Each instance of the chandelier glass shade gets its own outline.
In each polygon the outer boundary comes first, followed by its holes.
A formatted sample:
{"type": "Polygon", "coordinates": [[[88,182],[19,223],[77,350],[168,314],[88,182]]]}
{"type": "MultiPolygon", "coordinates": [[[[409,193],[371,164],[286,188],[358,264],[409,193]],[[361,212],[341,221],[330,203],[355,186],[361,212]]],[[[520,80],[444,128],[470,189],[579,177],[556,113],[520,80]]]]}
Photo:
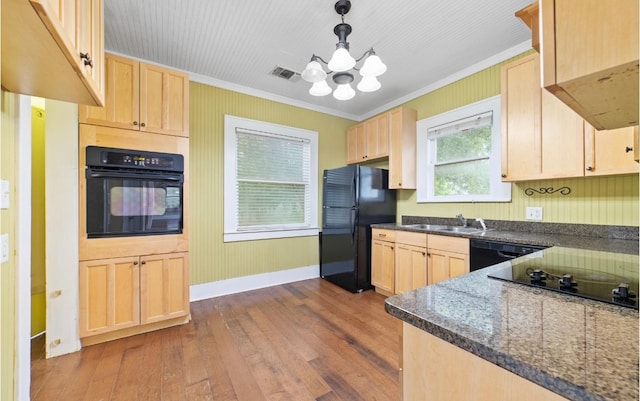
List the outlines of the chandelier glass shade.
{"type": "Polygon", "coordinates": [[[362,92],[372,92],[378,90],[382,84],[376,79],[388,69],[372,48],[368,50],[358,59],[353,58],[349,52],[349,44],[346,39],[353,29],[349,24],[344,23],[344,15],[348,13],[352,3],[347,0],[339,0],[334,7],[337,13],[341,15],[342,23],[335,26],[334,32],[338,37],[336,48],[329,62],[314,54],[301,75],[304,80],[313,84],[309,91],[312,96],[325,96],[333,92],[334,99],[347,100],[355,97],[355,92],[351,86],[354,79],[354,74],[351,70],[358,71],[362,78],[357,85],[358,90],[362,92]],[[328,75],[332,75],[332,80],[338,87],[334,90],[327,84],[326,79],[328,75]],[[326,64],[329,71],[324,70],[321,63],[326,64]],[[365,60],[359,69],[357,63],[365,60]]]}

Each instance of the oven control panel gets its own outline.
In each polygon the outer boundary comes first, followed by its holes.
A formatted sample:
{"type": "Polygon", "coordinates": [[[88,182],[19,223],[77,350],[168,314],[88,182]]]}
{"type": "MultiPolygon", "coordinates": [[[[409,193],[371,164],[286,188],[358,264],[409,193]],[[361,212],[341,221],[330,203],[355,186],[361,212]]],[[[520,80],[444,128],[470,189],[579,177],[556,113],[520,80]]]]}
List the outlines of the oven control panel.
{"type": "Polygon", "coordinates": [[[155,170],[183,172],[184,168],[184,159],[182,155],[176,154],[153,152],[134,150],[88,146],[86,149],[86,163],[87,167],[106,167],[125,168],[155,170]]]}

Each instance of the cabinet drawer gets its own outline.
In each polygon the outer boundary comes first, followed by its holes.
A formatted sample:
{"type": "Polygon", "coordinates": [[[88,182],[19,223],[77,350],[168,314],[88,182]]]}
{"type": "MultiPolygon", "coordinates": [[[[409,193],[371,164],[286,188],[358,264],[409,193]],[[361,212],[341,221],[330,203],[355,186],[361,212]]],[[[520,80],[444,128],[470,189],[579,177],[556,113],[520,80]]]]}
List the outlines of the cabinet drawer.
{"type": "Polygon", "coordinates": [[[395,242],[396,236],[396,232],[398,232],[394,230],[382,229],[372,229],[372,239],[375,240],[387,241],[391,242],[395,242]]]}
{"type": "Polygon", "coordinates": [[[466,238],[435,235],[430,234],[428,237],[428,245],[429,249],[435,249],[467,255],[469,254],[469,240],[466,238]]]}
{"type": "Polygon", "coordinates": [[[396,231],[396,243],[400,243],[404,244],[427,248],[427,233],[421,233],[402,231],[396,231]]]}

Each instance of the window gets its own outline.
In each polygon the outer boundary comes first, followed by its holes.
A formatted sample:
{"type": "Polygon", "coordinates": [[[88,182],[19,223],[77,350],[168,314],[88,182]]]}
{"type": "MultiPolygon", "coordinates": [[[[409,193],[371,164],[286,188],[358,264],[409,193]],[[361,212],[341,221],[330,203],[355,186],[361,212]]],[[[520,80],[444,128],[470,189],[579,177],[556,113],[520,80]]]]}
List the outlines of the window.
{"type": "Polygon", "coordinates": [[[260,239],[317,235],[317,192],[318,179],[317,154],[317,132],[300,129],[230,116],[225,116],[224,213],[224,242],[260,239]]]}
{"type": "Polygon", "coordinates": [[[501,163],[500,104],[500,95],[422,120],[417,123],[417,202],[507,202],[511,200],[511,184],[501,182],[500,167],[501,163]]]}

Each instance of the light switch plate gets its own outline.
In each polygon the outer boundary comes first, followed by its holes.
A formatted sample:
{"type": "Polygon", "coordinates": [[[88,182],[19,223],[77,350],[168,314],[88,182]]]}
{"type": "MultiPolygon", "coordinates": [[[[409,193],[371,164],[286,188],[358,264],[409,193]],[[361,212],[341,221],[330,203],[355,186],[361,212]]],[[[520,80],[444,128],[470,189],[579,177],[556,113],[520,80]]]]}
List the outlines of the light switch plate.
{"type": "Polygon", "coordinates": [[[4,209],[8,209],[10,205],[9,203],[10,195],[10,190],[9,181],[5,180],[0,180],[0,208],[4,209]]]}
{"type": "Polygon", "coordinates": [[[9,234],[4,234],[0,235],[0,248],[1,254],[0,259],[0,263],[3,263],[8,262],[9,256],[9,234]]]}
{"type": "Polygon", "coordinates": [[[543,208],[541,207],[526,207],[526,219],[529,220],[536,220],[540,221],[543,220],[543,208]]]}

